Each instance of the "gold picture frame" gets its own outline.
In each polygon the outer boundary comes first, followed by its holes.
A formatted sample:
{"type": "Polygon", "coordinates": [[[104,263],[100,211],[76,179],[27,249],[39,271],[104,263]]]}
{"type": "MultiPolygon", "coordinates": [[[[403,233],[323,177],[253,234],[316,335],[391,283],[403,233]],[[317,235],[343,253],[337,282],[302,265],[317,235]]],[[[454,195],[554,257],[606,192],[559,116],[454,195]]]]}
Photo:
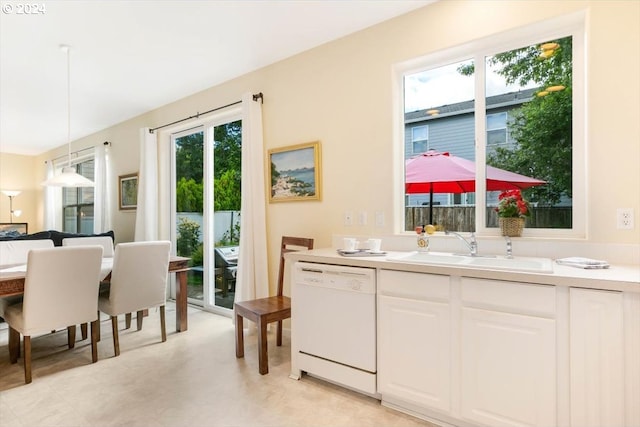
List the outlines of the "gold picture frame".
{"type": "Polygon", "coordinates": [[[320,143],[316,141],[281,148],[269,149],[267,159],[267,164],[269,192],[269,203],[280,202],[321,200],[321,162],[320,143]]]}
{"type": "Polygon", "coordinates": [[[138,173],[133,173],[119,176],[119,210],[135,210],[137,207],[138,173]]]}

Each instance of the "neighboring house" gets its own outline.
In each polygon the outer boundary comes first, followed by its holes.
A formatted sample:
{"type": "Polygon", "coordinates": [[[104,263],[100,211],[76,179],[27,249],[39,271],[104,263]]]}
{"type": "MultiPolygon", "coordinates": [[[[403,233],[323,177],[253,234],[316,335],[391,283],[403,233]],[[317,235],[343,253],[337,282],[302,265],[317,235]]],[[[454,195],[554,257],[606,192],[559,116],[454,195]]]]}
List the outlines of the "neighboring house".
{"type": "MultiPolygon", "coordinates": [[[[431,150],[448,153],[470,160],[475,160],[474,114],[474,100],[436,107],[438,114],[428,114],[433,109],[405,113],[405,158],[431,150]]],[[[532,99],[538,88],[533,88],[489,97],[486,98],[487,114],[487,153],[497,146],[507,146],[515,144],[509,134],[507,125],[511,119],[510,112],[532,99]]],[[[467,205],[475,203],[474,193],[452,195],[444,194],[434,194],[434,205],[467,205]]],[[[429,194],[406,195],[406,206],[428,205],[429,194]]]]}

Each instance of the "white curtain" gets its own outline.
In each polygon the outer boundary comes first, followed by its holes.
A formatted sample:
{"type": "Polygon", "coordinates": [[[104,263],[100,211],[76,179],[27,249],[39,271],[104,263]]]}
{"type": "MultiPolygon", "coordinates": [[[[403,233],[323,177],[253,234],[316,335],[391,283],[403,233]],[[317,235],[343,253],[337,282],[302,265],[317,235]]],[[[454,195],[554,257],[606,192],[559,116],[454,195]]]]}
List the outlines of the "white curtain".
{"type": "Polygon", "coordinates": [[[158,155],[157,138],[155,134],[149,132],[149,128],[142,128],[140,131],[140,163],[138,179],[137,210],[135,228],[135,241],[145,241],[158,240],[158,216],[159,208],[158,203],[159,199],[158,194],[158,155]]]}
{"type": "Polygon", "coordinates": [[[261,103],[253,100],[252,94],[248,93],[242,97],[242,140],[241,226],[240,249],[237,274],[235,300],[240,301],[261,298],[269,296],[266,227],[265,182],[261,103]]]}
{"type": "MultiPolygon", "coordinates": [[[[61,219],[57,220],[62,216],[57,214],[62,209],[62,198],[61,194],[62,192],[59,187],[44,187],[44,195],[45,199],[44,208],[44,230],[61,230],[61,219]]],[[[47,180],[53,177],[56,172],[56,167],[53,160],[49,160],[46,165],[47,173],[46,178],[47,180]]]]}
{"type": "Polygon", "coordinates": [[[110,190],[111,184],[111,174],[109,156],[109,144],[107,142],[95,150],[95,177],[94,198],[94,233],[102,233],[111,230],[111,194],[110,190]]]}

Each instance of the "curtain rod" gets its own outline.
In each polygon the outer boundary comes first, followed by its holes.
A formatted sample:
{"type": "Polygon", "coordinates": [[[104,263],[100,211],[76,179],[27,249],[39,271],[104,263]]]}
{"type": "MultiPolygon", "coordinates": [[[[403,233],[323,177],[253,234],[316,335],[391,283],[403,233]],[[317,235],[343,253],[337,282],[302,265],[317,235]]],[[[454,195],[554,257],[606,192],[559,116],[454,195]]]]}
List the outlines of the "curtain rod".
{"type": "MultiPolygon", "coordinates": [[[[206,111],[202,113],[196,113],[196,115],[191,116],[169,123],[153,128],[148,129],[150,134],[154,133],[154,131],[176,124],[202,116],[228,107],[236,105],[241,103],[243,101],[237,101],[232,103],[206,111]]],[[[264,102],[263,93],[259,92],[258,94],[253,94],[253,101],[258,101],[259,99],[262,104],[264,102]]]]}
{"type": "MultiPolygon", "coordinates": [[[[62,155],[55,158],[49,160],[45,160],[45,165],[49,161],[55,162],[56,161],[63,158],[68,157],[70,156],[68,155],[77,155],[82,152],[91,150],[95,150],[96,147],[89,147],[82,149],[75,151],[74,151],[69,154],[62,155]]],[[[107,141],[103,142],[103,145],[111,145],[111,142],[107,141]]]]}

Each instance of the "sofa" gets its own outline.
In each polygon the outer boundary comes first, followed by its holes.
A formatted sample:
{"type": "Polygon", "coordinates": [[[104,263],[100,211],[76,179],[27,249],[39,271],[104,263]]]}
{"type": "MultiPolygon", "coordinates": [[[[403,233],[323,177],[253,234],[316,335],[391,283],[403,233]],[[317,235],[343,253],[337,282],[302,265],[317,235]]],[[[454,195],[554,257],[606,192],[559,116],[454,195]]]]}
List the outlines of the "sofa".
{"type": "Polygon", "coordinates": [[[4,235],[0,235],[0,241],[15,240],[37,240],[48,239],[52,240],[55,246],[62,246],[62,240],[66,238],[79,237],[85,237],[108,236],[115,242],[114,230],[103,233],[95,234],[68,233],[55,230],[50,230],[46,231],[43,231],[30,234],[16,234],[10,233],[4,235]]]}

